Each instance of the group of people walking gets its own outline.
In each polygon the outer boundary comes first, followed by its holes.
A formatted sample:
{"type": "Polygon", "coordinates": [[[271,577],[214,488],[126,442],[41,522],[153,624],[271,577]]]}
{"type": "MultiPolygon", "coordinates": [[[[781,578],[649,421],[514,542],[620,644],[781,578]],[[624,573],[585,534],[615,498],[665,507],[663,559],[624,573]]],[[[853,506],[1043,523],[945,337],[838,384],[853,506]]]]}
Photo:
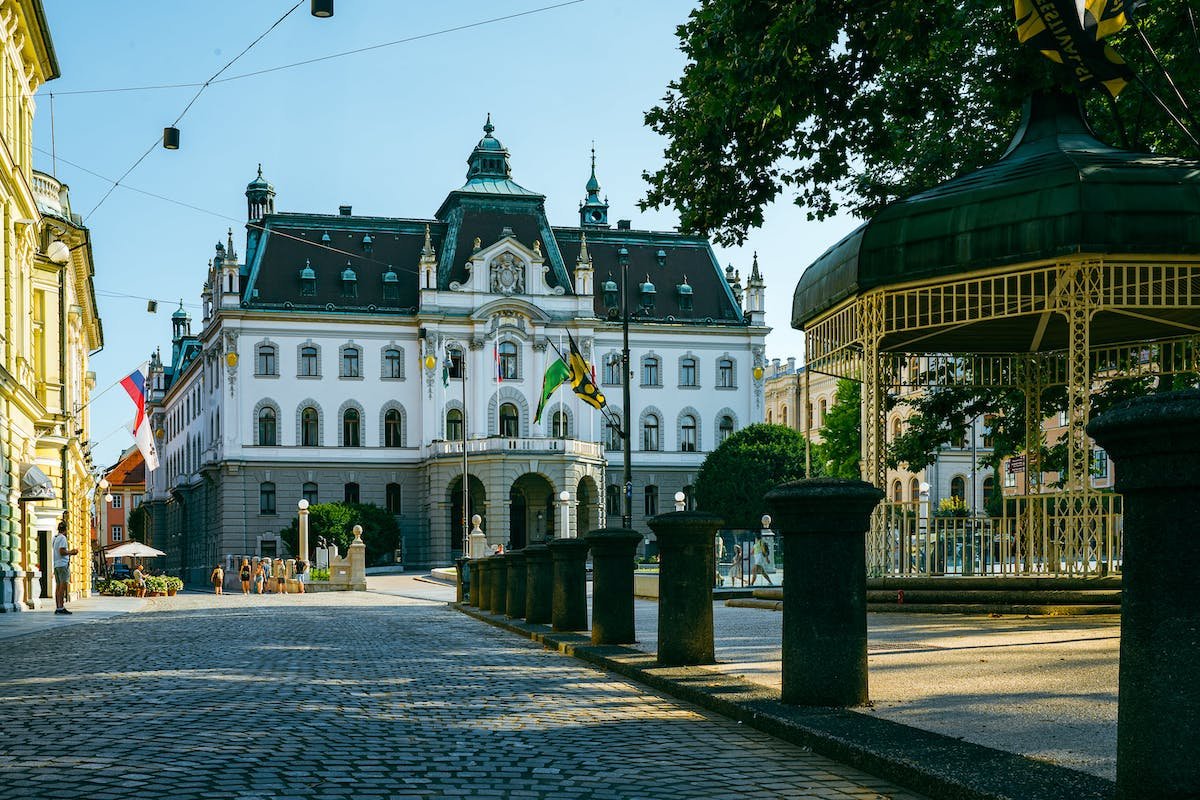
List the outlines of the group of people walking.
{"type": "MultiPolygon", "coordinates": [[[[264,557],[257,559],[243,558],[237,572],[243,595],[251,595],[253,586],[253,593],[261,594],[274,592],[283,594],[287,592],[287,568],[285,562],[279,558],[264,557]]],[[[297,593],[305,593],[305,585],[308,575],[308,563],[302,559],[296,559],[294,579],[297,583],[297,593]]],[[[210,575],[210,580],[216,594],[223,594],[225,571],[221,564],[217,564],[210,575]]]]}
{"type": "MultiPolygon", "coordinates": [[[[775,572],[773,554],[764,539],[760,538],[750,544],[749,580],[746,579],[745,555],[740,543],[734,544],[733,552],[727,579],[720,574],[719,569],[715,577],[716,586],[729,585],[753,585],[760,575],[768,585],[775,585],[769,576],[775,572]]],[[[726,552],[724,542],[718,534],[715,543],[715,560],[718,565],[723,562],[726,552]]]]}

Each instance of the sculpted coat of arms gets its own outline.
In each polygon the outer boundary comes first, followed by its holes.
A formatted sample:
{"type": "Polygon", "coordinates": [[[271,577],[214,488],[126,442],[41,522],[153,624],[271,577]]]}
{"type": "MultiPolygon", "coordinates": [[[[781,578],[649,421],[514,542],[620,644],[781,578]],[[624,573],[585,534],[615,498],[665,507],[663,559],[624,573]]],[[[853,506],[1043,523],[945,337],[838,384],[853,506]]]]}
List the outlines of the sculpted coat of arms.
{"type": "Polygon", "coordinates": [[[512,253],[507,252],[492,260],[490,274],[490,287],[492,292],[505,294],[524,293],[525,287],[524,265],[516,259],[512,253]]]}

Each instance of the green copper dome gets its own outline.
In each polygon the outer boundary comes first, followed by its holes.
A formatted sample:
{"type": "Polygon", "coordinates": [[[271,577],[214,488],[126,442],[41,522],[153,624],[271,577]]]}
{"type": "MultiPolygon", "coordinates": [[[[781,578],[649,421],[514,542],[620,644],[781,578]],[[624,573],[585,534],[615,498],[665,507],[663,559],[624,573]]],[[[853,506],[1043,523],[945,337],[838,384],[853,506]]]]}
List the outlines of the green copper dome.
{"type": "Polygon", "coordinates": [[[876,287],[918,280],[928,280],[1078,254],[1123,255],[1200,253],[1200,161],[1124,151],[1099,142],[1088,125],[1074,96],[1037,94],[1026,103],[1022,121],[1007,151],[1000,160],[886,207],[822,255],[801,275],[793,299],[792,326],[799,328],[848,297],[876,287]]]}

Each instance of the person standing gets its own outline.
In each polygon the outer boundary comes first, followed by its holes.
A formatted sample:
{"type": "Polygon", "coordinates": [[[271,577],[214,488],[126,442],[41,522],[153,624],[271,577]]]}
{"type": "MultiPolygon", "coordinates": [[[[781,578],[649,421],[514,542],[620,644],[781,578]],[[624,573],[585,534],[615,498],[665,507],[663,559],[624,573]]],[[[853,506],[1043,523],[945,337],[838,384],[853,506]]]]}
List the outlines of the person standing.
{"type": "Polygon", "coordinates": [[[69,548],[67,537],[67,524],[65,520],[58,523],[57,534],[53,537],[51,545],[55,583],[55,596],[56,608],[54,613],[68,615],[73,613],[66,609],[65,605],[70,579],[70,558],[79,553],[78,548],[69,548]]]}
{"type": "Polygon", "coordinates": [[[250,584],[252,572],[248,559],[243,558],[239,571],[239,578],[241,583],[243,595],[250,595],[250,584]]]}
{"type": "Polygon", "coordinates": [[[298,586],[298,593],[302,594],[305,593],[305,584],[307,576],[308,563],[302,558],[295,561],[295,575],[298,586]]]}
{"type": "Polygon", "coordinates": [[[283,560],[277,557],[273,563],[273,572],[275,577],[277,593],[286,594],[286,566],[283,560]]]}
{"type": "Polygon", "coordinates": [[[144,597],[146,588],[144,566],[138,562],[133,572],[132,577],[135,582],[135,591],[137,597],[144,597]]]}
{"type": "Polygon", "coordinates": [[[223,586],[224,574],[223,569],[219,563],[214,568],[210,576],[210,581],[214,587],[215,594],[220,595],[223,593],[223,586]]]}
{"type": "Polygon", "coordinates": [[[730,586],[740,585],[744,582],[743,559],[742,549],[740,544],[735,544],[728,578],[730,586]]]}
{"type": "Polygon", "coordinates": [[[256,561],[253,576],[255,590],[257,594],[263,595],[265,579],[265,574],[262,561],[256,561]]]}
{"type": "Polygon", "coordinates": [[[752,567],[750,579],[750,585],[754,585],[757,576],[760,574],[769,585],[774,585],[769,576],[767,571],[769,551],[764,540],[760,539],[752,545],[752,567]]]}

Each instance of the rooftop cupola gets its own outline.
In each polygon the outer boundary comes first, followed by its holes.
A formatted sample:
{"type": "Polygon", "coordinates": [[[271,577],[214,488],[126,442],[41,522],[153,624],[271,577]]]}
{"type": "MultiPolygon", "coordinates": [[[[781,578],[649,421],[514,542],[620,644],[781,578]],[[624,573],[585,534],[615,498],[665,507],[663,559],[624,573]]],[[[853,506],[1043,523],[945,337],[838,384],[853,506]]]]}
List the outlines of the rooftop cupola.
{"type": "Polygon", "coordinates": [[[645,282],[640,285],[640,300],[643,310],[648,313],[653,311],[655,306],[656,290],[655,286],[651,281],[648,273],[645,282]]]}
{"type": "Polygon", "coordinates": [[[590,177],[585,187],[586,195],[585,199],[580,205],[580,226],[587,228],[608,228],[608,204],[600,199],[600,185],[596,176],[595,167],[595,150],[593,145],[591,152],[591,172],[590,177]]]}
{"type": "Polygon", "coordinates": [[[382,278],[383,284],[383,299],[386,301],[395,301],[399,299],[399,280],[397,274],[390,265],[389,265],[382,278]]]}
{"type": "Polygon", "coordinates": [[[232,229],[228,229],[227,234],[227,241],[225,245],[217,244],[216,249],[218,258],[214,261],[214,266],[219,282],[219,304],[221,308],[234,308],[240,304],[240,284],[238,258],[232,242],[232,229]]]}
{"type": "Polygon", "coordinates": [[[247,185],[245,193],[247,200],[248,220],[253,222],[262,220],[265,215],[274,213],[274,202],[275,192],[274,188],[263,176],[261,162],[258,166],[257,177],[247,185]]]}
{"type": "Polygon", "coordinates": [[[694,291],[688,282],[685,274],[682,283],[676,287],[679,308],[681,312],[692,312],[694,305],[694,291]]]}
{"type": "Polygon", "coordinates": [[[480,178],[506,179],[511,177],[511,167],[508,159],[509,153],[499,140],[491,135],[494,130],[489,113],[483,129],[485,135],[477,144],[468,160],[469,168],[467,175],[468,181],[480,178]]]}
{"type": "Polygon", "coordinates": [[[749,322],[754,325],[765,325],[765,283],[759,268],[757,257],[757,252],[754,252],[751,273],[747,281],[745,293],[745,310],[749,315],[749,322]]]}
{"type": "Polygon", "coordinates": [[[305,265],[299,274],[301,286],[301,292],[302,296],[315,296],[316,292],[316,280],[317,278],[315,270],[311,267],[311,262],[306,259],[305,265]]]}
{"type": "Polygon", "coordinates": [[[190,326],[191,319],[187,311],[184,309],[182,299],[179,302],[179,307],[172,315],[172,338],[176,344],[182,339],[191,335],[190,326]]]}

